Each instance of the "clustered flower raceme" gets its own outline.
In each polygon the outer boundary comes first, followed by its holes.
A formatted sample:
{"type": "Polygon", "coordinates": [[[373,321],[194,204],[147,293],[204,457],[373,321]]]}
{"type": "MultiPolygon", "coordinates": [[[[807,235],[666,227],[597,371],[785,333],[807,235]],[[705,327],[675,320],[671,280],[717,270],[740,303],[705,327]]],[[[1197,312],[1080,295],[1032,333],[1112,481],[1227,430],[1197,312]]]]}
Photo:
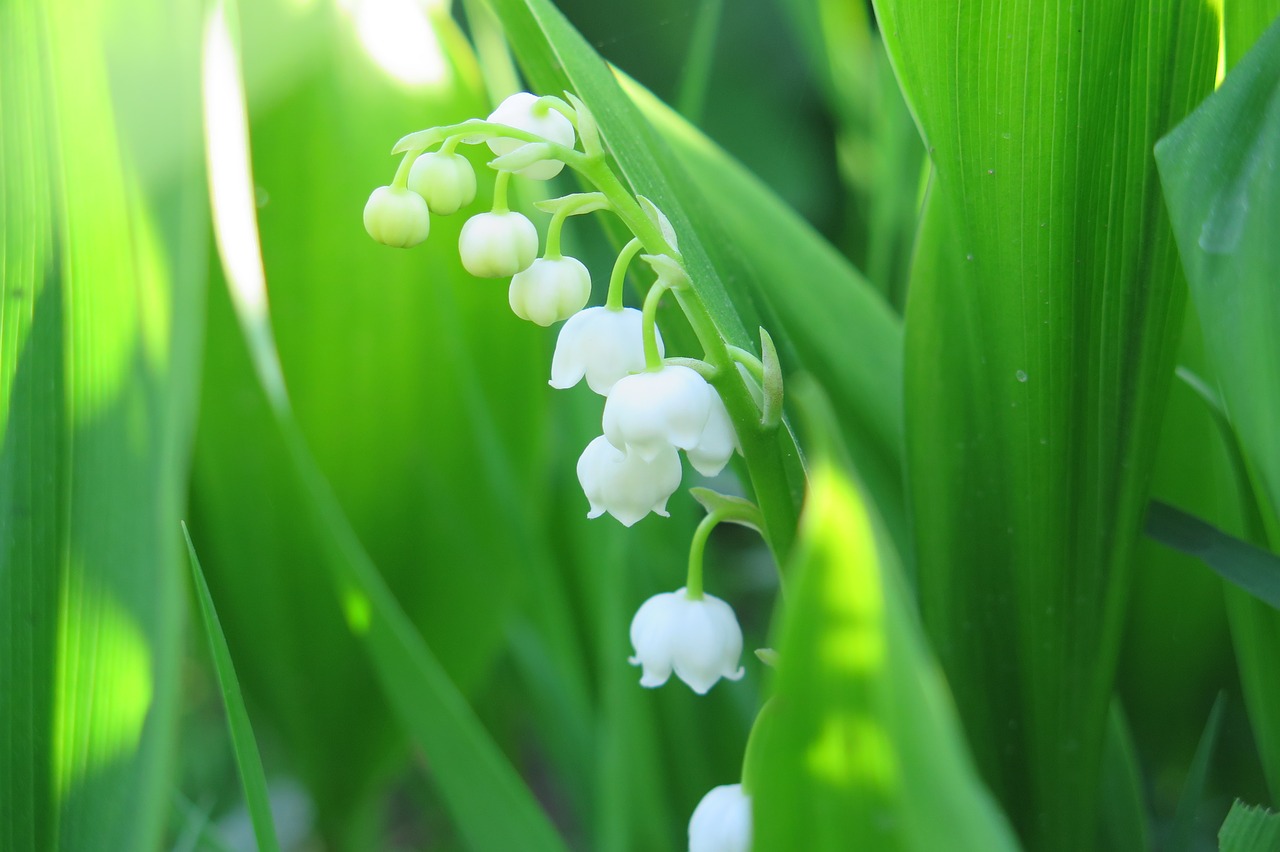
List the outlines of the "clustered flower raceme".
{"type": "MultiPolygon", "coordinates": [[[[510,278],[509,305],[517,316],[545,327],[563,320],[551,364],[550,386],[567,390],[585,379],[590,390],[603,397],[602,434],[590,442],[577,461],[577,475],[589,503],[589,519],[608,513],[628,528],[651,513],[667,517],[666,504],[683,479],[679,451],[702,476],[717,476],[741,447],[725,402],[708,378],[718,375],[717,367],[691,359],[667,359],[655,312],[663,294],[689,287],[672,224],[648,198],[628,195],[611,172],[601,181],[599,169],[608,170],[596,124],[585,106],[570,94],[567,101],[522,92],[505,99],[488,118],[409,135],[395,147],[406,154],[391,184],[374,190],[364,209],[364,227],[377,242],[409,248],[428,238],[431,215],[450,215],[475,201],[477,180],[469,160],[457,153],[457,146],[486,144],[496,157],[488,165],[496,171],[491,209],[468,218],[459,235],[459,256],[466,271],[479,278],[510,278]],[[617,255],[604,306],[589,307],[591,274],[579,260],[560,253],[560,234],[567,217],[611,209],[638,235],[617,255]],[[528,217],[507,207],[507,188],[512,174],[543,182],[559,174],[567,162],[601,190],[564,196],[535,205],[552,215],[541,254],[538,231],[528,217]],[[637,255],[657,274],[641,310],[623,306],[623,281],[637,255]],[[654,253],[643,254],[642,228],[654,253]]],[[[643,687],[661,687],[673,673],[701,695],[722,679],[740,680],[743,634],[728,603],[702,591],[702,553],[711,530],[724,520],[760,528],[759,510],[746,501],[693,489],[709,512],[694,535],[686,587],[649,598],[635,615],[629,630],[643,687]]],[[[746,850],[751,843],[750,801],[739,784],[712,789],[698,806],[689,825],[690,850],[746,850]]],[[[749,388],[768,418],[769,405],[763,400],[763,365],[751,355],[729,347],[749,388]]]]}

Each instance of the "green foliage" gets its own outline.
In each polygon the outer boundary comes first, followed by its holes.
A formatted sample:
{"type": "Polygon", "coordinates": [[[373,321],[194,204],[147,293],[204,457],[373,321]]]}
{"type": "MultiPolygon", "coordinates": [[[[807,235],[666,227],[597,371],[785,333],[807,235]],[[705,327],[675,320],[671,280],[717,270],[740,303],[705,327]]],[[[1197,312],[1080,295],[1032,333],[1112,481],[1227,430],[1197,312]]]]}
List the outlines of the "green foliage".
{"type": "Polygon", "coordinates": [[[1246,805],[1236,800],[1219,834],[1219,852],[1268,852],[1280,847],[1280,814],[1272,813],[1264,808],[1246,805]]]}

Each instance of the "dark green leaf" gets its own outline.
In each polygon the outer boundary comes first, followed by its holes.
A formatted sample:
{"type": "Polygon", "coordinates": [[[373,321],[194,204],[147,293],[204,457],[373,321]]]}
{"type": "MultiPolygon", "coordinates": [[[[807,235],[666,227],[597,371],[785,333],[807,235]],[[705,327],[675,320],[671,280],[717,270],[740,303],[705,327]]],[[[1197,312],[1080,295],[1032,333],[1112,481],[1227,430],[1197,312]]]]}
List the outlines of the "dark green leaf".
{"type": "Polygon", "coordinates": [[[1196,557],[1226,580],[1276,609],[1280,609],[1280,557],[1226,534],[1200,519],[1158,501],[1151,504],[1146,521],[1146,531],[1149,536],[1172,548],[1196,557]]]}

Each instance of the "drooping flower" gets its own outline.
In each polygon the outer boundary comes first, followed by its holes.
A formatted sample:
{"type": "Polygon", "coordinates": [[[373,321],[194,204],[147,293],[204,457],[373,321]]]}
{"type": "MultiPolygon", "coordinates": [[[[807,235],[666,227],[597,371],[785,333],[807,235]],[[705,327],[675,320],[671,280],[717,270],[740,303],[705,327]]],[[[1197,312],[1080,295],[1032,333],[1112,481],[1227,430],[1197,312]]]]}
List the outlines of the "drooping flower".
{"type": "Polygon", "coordinates": [[[424,198],[432,213],[439,215],[449,215],[474,200],[476,193],[476,177],[470,162],[464,157],[455,153],[430,152],[422,154],[415,159],[408,176],[408,187],[424,198]]]}
{"type": "Polygon", "coordinates": [[[626,453],[618,450],[600,435],[586,447],[577,464],[577,475],[590,505],[589,518],[595,518],[607,512],[628,528],[651,512],[667,518],[666,502],[680,485],[682,471],[678,456],[673,448],[646,461],[633,453],[626,453]]]}
{"type": "Polygon", "coordinates": [[[422,197],[409,189],[391,186],[381,186],[372,192],[363,210],[363,222],[366,230],[373,239],[387,246],[406,248],[420,244],[428,237],[430,223],[428,205],[422,197]]]}
{"type": "Polygon", "coordinates": [[[476,277],[497,278],[511,276],[528,268],[537,256],[539,244],[537,230],[529,219],[520,213],[509,211],[482,213],[472,217],[464,225],[459,236],[459,251],[462,262],[467,271],[476,277]]]}
{"type": "MultiPolygon", "coordinates": [[[[572,387],[585,377],[588,385],[596,393],[607,396],[618,381],[631,373],[643,370],[645,365],[642,338],[642,312],[632,308],[613,310],[607,307],[592,307],[571,316],[560,331],[552,360],[550,384],[559,390],[572,387]]],[[[659,353],[663,353],[663,343],[659,334],[657,340],[659,353]]]]}
{"type": "MultiPolygon", "coordinates": [[[[488,116],[488,121],[525,131],[540,136],[549,141],[572,148],[576,137],[573,125],[565,116],[544,104],[539,103],[539,98],[531,93],[521,92],[508,97],[488,116]]],[[[522,176],[537,180],[547,180],[556,176],[563,169],[564,163],[558,160],[543,160],[516,171],[522,176]]],[[[493,153],[500,156],[511,153],[529,143],[520,140],[507,138],[491,138],[486,141],[493,153]]]]}
{"type": "Polygon", "coordinates": [[[734,426],[721,397],[714,387],[707,385],[710,403],[710,412],[705,425],[694,446],[686,449],[686,454],[690,462],[698,472],[708,477],[717,475],[723,469],[734,452],[741,450],[734,426]]]}
{"type": "Polygon", "coordinates": [[[630,636],[636,654],[628,661],[642,667],[641,686],[658,687],[668,680],[672,671],[698,694],[705,694],[721,677],[738,681],[745,672],[739,664],[743,643],[742,633],[732,608],[721,599],[705,594],[695,600],[688,597],[686,588],[674,592],[654,595],[641,606],[631,623],[630,636]]]}
{"type": "Polygon", "coordinates": [[[689,852],[750,852],[752,839],[752,818],[750,797],[742,790],[741,784],[716,786],[704,796],[695,809],[689,823],[689,852]]]}
{"type": "Polygon", "coordinates": [[[697,445],[709,418],[711,410],[710,388],[705,379],[692,369],[682,366],[668,365],[657,369],[634,374],[621,379],[613,386],[605,405],[603,416],[604,434],[615,447],[639,453],[642,458],[651,458],[665,447],[672,446],[687,450],[697,445]]]}
{"type": "Polygon", "coordinates": [[[529,268],[518,273],[513,277],[509,292],[509,302],[517,316],[545,327],[555,322],[569,318],[582,309],[590,297],[591,287],[590,274],[584,265],[575,258],[563,256],[555,258],[542,258],[535,260],[529,268]]]}

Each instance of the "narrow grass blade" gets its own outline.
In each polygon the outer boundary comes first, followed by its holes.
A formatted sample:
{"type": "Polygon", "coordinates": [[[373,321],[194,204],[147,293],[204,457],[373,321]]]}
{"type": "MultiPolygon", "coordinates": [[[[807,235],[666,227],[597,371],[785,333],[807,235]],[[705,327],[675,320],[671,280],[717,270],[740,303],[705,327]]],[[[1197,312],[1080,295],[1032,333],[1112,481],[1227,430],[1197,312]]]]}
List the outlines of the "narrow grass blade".
{"type": "Polygon", "coordinates": [[[207,141],[216,230],[233,303],[263,392],[272,411],[305,502],[300,508],[310,516],[336,596],[346,612],[350,629],[363,642],[383,688],[404,727],[423,750],[460,833],[476,849],[560,850],[565,846],[535,800],[399,606],[361,545],[325,477],[316,466],[292,412],[267,311],[266,292],[249,171],[247,124],[230,8],[232,3],[216,3],[206,31],[205,71],[207,128],[211,128],[207,141]]]}
{"type": "Polygon", "coordinates": [[[1227,534],[1200,519],[1157,501],[1151,504],[1147,515],[1146,532],[1152,538],[1168,546],[1199,559],[1224,579],[1275,609],[1280,609],[1280,557],[1227,534]]]}
{"type": "Polygon", "coordinates": [[[795,390],[807,415],[811,480],[779,631],[776,692],[763,712],[749,749],[743,781],[754,801],[757,849],[817,852],[856,849],[934,851],[942,849],[1011,850],[1018,848],[1011,831],[973,767],[941,673],[930,654],[897,561],[878,520],[839,453],[837,435],[828,406],[813,386],[795,390]]]}
{"type": "Polygon", "coordinates": [[[221,689],[230,737],[258,848],[262,852],[276,852],[280,849],[272,817],[268,789],[259,751],[223,630],[187,527],[183,522],[182,529],[188,552],[192,580],[215,670],[221,689]]]}
{"type": "Polygon", "coordinates": [[[1108,719],[1108,727],[1102,762],[1102,779],[1100,791],[1099,852],[1136,852],[1149,849],[1147,828],[1148,810],[1143,796],[1141,772],[1137,753],[1128,721],[1118,700],[1113,700],[1108,719]]]}
{"type": "Polygon", "coordinates": [[[1079,850],[1095,844],[1099,772],[1132,566],[1182,319],[1184,291],[1151,151],[1153,143],[1213,88],[1218,20],[1201,0],[1150,0],[1082,6],[1044,0],[949,4],[875,0],[879,28],[934,167],[908,292],[905,371],[906,466],[922,613],[947,672],[980,766],[1029,848],[1079,850]]]}
{"type": "Polygon", "coordinates": [[[1271,812],[1261,807],[1246,805],[1237,800],[1232,807],[1219,833],[1219,852],[1273,852],[1280,847],[1280,814],[1271,812]]]}
{"type": "Polygon", "coordinates": [[[1211,709],[1187,775],[1187,779],[1178,803],[1167,852],[1187,852],[1193,848],[1197,815],[1204,798],[1208,782],[1210,768],[1226,702],[1226,693],[1219,693],[1211,709]]]}

